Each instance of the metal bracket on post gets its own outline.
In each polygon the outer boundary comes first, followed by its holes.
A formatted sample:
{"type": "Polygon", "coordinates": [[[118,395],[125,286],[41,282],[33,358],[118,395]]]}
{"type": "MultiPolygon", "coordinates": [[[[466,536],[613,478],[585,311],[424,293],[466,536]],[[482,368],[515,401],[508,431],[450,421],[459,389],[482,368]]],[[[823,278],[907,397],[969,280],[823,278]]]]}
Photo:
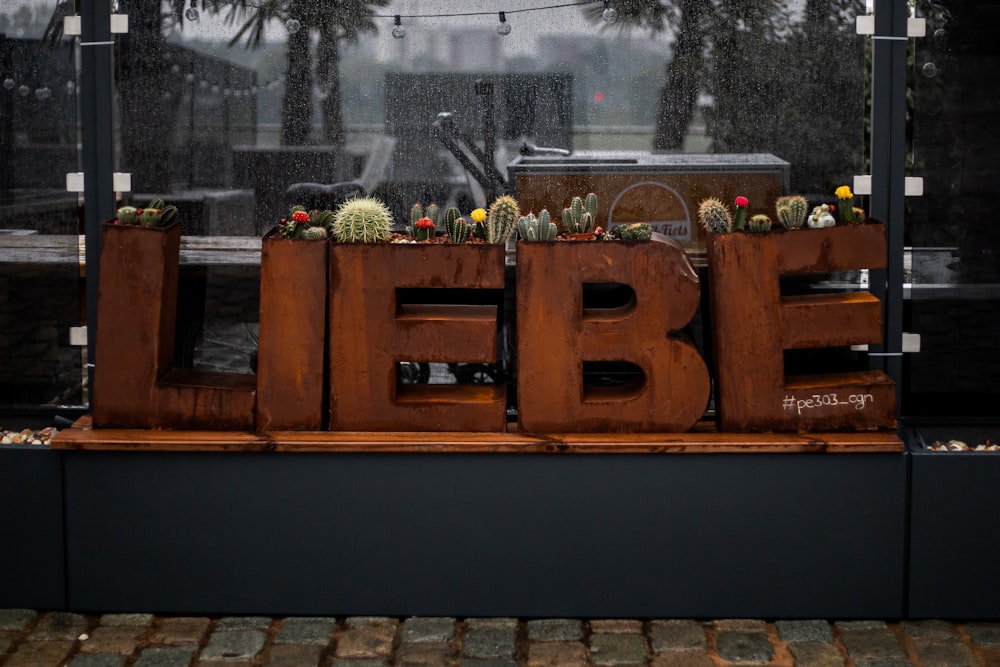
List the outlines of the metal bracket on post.
{"type": "MultiPolygon", "coordinates": [[[[80,36],[82,33],[82,22],[81,17],[77,15],[67,16],[63,18],[63,34],[66,36],[80,36]]],[[[127,34],[129,30],[128,14],[112,14],[110,17],[110,32],[113,34],[127,34]]]]}
{"type": "MultiPolygon", "coordinates": [[[[908,18],[907,23],[907,37],[892,37],[884,36],[872,37],[876,39],[903,39],[921,37],[926,36],[926,20],[923,18],[908,18]]],[[[874,36],[875,34],[875,18],[872,14],[856,16],[856,34],[874,36]]]]}
{"type": "MultiPolygon", "coordinates": [[[[904,193],[906,197],[921,197],[924,193],[923,177],[905,177],[904,193]]],[[[872,177],[869,175],[855,175],[853,178],[853,193],[856,195],[870,195],[872,192],[872,177]]]]}

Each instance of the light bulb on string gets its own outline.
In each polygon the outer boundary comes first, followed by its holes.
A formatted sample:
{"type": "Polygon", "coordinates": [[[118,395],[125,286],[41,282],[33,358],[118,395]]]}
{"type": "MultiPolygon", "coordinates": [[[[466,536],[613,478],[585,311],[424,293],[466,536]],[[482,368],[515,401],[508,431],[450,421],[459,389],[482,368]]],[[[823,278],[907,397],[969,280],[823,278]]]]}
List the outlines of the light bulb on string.
{"type": "Polygon", "coordinates": [[[603,19],[610,24],[617,22],[618,18],[618,13],[616,9],[611,6],[611,0],[604,0],[604,8],[602,14],[603,19]]]}
{"type": "Polygon", "coordinates": [[[391,32],[393,37],[397,39],[402,39],[406,33],[405,28],[402,27],[401,22],[401,16],[397,14],[394,17],[394,26],[391,32]]]}
{"type": "Polygon", "coordinates": [[[185,18],[190,21],[197,21],[199,18],[199,12],[196,6],[196,0],[191,0],[190,6],[188,8],[185,12],[185,18]]]}
{"type": "Polygon", "coordinates": [[[290,35],[298,33],[301,28],[301,22],[295,18],[291,18],[286,21],[285,26],[287,31],[290,35]]]}
{"type": "Polygon", "coordinates": [[[512,29],[510,25],[506,21],[505,12],[500,11],[499,14],[499,25],[496,27],[497,33],[503,36],[509,35],[512,29]]]}

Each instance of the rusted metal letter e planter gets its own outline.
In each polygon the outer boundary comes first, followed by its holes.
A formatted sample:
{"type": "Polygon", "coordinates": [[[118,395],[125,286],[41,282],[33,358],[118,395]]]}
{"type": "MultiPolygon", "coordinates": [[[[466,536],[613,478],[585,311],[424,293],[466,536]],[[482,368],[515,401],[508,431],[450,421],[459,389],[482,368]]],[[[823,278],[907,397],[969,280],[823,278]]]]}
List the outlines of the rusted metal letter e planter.
{"type": "Polygon", "coordinates": [[[779,277],[885,267],[887,254],[884,224],[869,224],[779,232],[708,234],[708,247],[718,423],[721,431],[798,431],[895,429],[895,384],[880,371],[801,376],[785,376],[783,350],[881,343],[882,337],[881,302],[868,292],[782,297],[779,277]]]}

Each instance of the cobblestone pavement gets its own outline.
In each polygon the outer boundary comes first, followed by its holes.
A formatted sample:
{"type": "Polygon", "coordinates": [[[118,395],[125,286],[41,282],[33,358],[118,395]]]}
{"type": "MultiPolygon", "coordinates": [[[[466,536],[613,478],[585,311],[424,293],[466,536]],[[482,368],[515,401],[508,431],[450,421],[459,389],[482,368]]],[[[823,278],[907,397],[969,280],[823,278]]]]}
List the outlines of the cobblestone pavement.
{"type": "Polygon", "coordinates": [[[485,618],[286,617],[181,617],[146,614],[107,614],[100,616],[16,609],[0,610],[0,664],[11,667],[185,667],[194,666],[343,667],[438,666],[487,667],[630,666],[671,667],[737,665],[762,665],[816,667],[951,667],[1000,665],[1000,623],[954,623],[936,620],[895,623],[880,621],[829,622],[822,620],[604,620],[485,618]]]}

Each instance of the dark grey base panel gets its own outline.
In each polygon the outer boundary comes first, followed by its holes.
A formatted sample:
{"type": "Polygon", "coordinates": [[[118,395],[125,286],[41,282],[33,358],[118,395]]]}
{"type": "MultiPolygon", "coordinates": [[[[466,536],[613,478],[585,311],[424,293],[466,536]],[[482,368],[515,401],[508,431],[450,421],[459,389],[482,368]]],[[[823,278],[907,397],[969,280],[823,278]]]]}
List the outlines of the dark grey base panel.
{"type": "Polygon", "coordinates": [[[43,448],[3,446],[0,450],[0,558],[0,608],[25,607],[47,609],[63,609],[66,604],[66,575],[64,555],[64,539],[62,465],[62,453],[43,448]]]}
{"type": "MultiPolygon", "coordinates": [[[[923,451],[913,446],[911,461],[910,571],[908,615],[915,618],[1000,619],[1000,570],[996,564],[1000,546],[1000,453],[947,453],[923,451]]],[[[942,428],[927,440],[958,438],[975,445],[999,431],[995,428],[982,429],[986,436],[972,433],[975,428],[942,428]]]]}
{"type": "Polygon", "coordinates": [[[66,452],[70,608],[77,610],[279,614],[628,617],[894,618],[904,613],[905,455],[603,455],[140,453],[66,452]]]}

